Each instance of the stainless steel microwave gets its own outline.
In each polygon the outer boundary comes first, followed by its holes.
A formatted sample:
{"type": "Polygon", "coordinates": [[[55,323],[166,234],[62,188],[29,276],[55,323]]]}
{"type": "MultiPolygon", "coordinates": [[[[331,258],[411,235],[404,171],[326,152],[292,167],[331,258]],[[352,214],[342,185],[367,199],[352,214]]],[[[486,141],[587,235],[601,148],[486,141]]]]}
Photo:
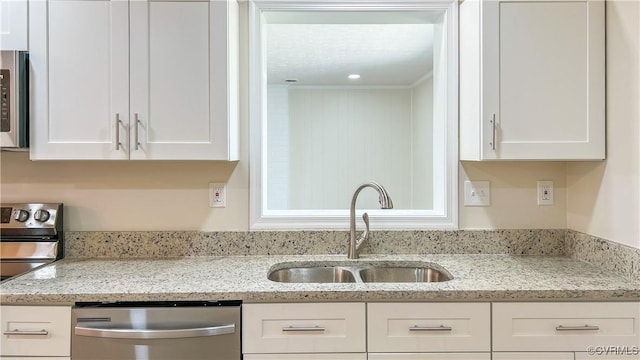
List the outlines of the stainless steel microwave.
{"type": "Polygon", "coordinates": [[[28,147],[29,135],[28,127],[29,120],[28,113],[29,109],[28,96],[28,53],[24,51],[0,51],[0,148],[5,149],[11,149],[24,148],[28,147]]]}

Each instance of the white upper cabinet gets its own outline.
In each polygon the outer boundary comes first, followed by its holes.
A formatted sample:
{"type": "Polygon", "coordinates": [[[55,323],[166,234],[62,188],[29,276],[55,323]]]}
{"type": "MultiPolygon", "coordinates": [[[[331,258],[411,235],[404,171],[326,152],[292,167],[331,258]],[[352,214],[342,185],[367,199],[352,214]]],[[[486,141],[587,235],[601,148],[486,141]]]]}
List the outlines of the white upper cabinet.
{"type": "Polygon", "coordinates": [[[52,0],[48,1],[30,1],[31,33],[30,42],[31,82],[30,86],[31,102],[31,159],[128,159],[127,137],[129,104],[129,39],[128,30],[129,16],[128,3],[124,1],[84,1],[52,0]]]}
{"type": "Polygon", "coordinates": [[[0,0],[0,50],[28,50],[28,5],[27,0],[0,0]]]}
{"type": "Polygon", "coordinates": [[[460,159],[465,160],[580,160],[605,158],[605,43],[604,2],[597,0],[567,0],[543,2],[465,0],[460,7],[460,159]]]}
{"type": "Polygon", "coordinates": [[[44,159],[147,159],[170,160],[236,160],[238,156],[237,110],[238,44],[237,2],[233,1],[57,0],[33,0],[30,5],[30,40],[32,69],[31,158],[35,160],[44,159]]]}

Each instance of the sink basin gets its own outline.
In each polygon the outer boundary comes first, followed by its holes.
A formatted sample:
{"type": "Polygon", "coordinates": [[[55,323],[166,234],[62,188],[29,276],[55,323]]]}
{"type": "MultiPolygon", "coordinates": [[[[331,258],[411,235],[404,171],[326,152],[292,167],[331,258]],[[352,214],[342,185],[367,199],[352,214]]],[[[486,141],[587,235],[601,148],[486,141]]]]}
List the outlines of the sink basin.
{"type": "Polygon", "coordinates": [[[447,281],[453,278],[445,269],[438,269],[438,266],[422,262],[412,262],[408,263],[396,262],[373,262],[361,263],[353,262],[328,264],[320,263],[312,263],[298,264],[292,263],[275,265],[268,275],[268,279],[275,282],[298,283],[409,283],[440,282],[447,281]]]}
{"type": "Polygon", "coordinates": [[[450,276],[438,270],[427,267],[373,267],[359,270],[359,274],[363,282],[382,282],[403,283],[426,282],[440,282],[450,280],[450,276]]]}
{"type": "Polygon", "coordinates": [[[268,279],[277,282],[300,283],[352,283],[356,282],[353,272],[346,268],[334,266],[323,266],[321,267],[299,267],[285,268],[273,271],[268,275],[268,279]]]}

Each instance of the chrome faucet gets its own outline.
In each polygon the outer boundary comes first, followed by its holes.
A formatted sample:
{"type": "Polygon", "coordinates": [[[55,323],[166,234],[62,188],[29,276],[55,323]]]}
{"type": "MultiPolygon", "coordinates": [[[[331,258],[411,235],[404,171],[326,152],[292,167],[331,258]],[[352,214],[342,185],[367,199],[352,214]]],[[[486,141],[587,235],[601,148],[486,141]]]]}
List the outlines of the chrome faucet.
{"type": "Polygon", "coordinates": [[[385,188],[376,182],[370,181],[370,182],[362,184],[357,188],[352,198],[350,209],[350,240],[348,252],[348,259],[356,259],[360,257],[358,253],[363,243],[367,240],[369,233],[369,221],[368,214],[365,212],[362,217],[365,224],[365,230],[356,238],[355,208],[357,197],[361,190],[368,186],[378,191],[380,208],[383,209],[393,209],[393,204],[390,196],[385,188]]]}

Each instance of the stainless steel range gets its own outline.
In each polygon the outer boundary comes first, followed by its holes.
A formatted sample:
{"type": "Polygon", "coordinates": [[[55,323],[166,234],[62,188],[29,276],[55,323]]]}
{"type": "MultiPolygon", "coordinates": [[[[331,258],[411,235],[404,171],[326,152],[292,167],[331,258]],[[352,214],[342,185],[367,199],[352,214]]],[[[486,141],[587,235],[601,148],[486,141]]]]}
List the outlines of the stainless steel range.
{"type": "Polygon", "coordinates": [[[63,257],[64,244],[63,235],[63,205],[59,203],[9,203],[1,205],[0,220],[0,275],[2,281],[29,271],[37,267],[47,264],[63,257]]]}

